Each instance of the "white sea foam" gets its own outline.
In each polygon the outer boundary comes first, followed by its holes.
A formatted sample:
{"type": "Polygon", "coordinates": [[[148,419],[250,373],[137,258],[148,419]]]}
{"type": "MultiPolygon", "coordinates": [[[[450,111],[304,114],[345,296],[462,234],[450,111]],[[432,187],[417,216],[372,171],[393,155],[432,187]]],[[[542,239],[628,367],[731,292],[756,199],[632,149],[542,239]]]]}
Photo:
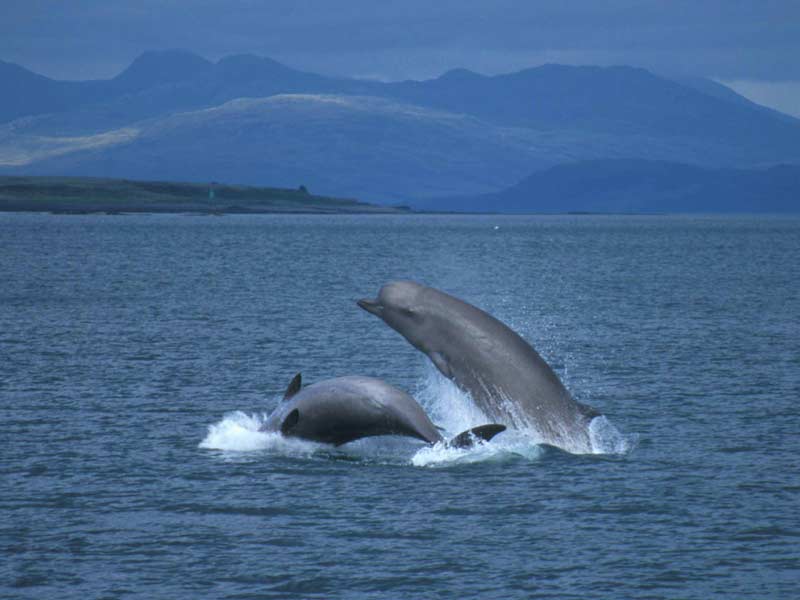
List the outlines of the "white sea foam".
{"type": "Polygon", "coordinates": [[[295,438],[287,438],[276,432],[262,432],[258,430],[264,421],[263,416],[255,415],[249,415],[239,410],[225,415],[220,422],[208,426],[208,432],[205,438],[199,443],[199,448],[239,452],[267,451],[285,455],[300,456],[309,456],[319,449],[322,445],[295,438]]]}
{"type": "Polygon", "coordinates": [[[523,432],[511,430],[507,430],[499,435],[489,442],[479,442],[469,448],[454,448],[442,443],[424,447],[417,451],[411,458],[411,464],[420,467],[445,467],[453,465],[489,462],[503,462],[511,460],[518,460],[537,461],[544,452],[544,448],[535,442],[523,432]]]}
{"type": "MultiPolygon", "coordinates": [[[[480,442],[469,448],[454,448],[441,443],[421,448],[410,459],[411,465],[423,467],[439,467],[451,465],[517,459],[536,460],[543,454],[543,449],[529,433],[511,430],[506,430],[487,443],[480,442]]],[[[432,366],[428,365],[423,380],[414,395],[426,410],[435,424],[443,429],[442,434],[445,439],[449,439],[468,429],[493,422],[474,403],[469,396],[460,390],[449,380],[440,375],[432,366]]]]}

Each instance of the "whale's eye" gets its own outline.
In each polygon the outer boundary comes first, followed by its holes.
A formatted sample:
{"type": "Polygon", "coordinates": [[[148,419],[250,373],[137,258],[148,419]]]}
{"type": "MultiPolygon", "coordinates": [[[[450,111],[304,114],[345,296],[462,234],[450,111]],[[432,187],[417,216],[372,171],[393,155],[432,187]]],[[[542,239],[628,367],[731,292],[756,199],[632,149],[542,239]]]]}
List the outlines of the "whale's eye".
{"type": "Polygon", "coordinates": [[[411,318],[415,317],[417,314],[413,309],[407,308],[402,308],[401,313],[405,316],[411,318]]]}

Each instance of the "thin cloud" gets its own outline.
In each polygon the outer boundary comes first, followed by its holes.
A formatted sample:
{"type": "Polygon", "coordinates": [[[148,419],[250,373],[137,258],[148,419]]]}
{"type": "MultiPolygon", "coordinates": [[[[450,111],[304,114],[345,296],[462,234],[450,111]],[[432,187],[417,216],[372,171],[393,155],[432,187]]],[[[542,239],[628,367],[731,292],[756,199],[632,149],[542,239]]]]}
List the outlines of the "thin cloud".
{"type": "Polygon", "coordinates": [[[662,72],[736,80],[800,80],[800,16],[800,4],[793,0],[707,1],[703,2],[608,0],[518,2],[507,0],[407,0],[401,3],[377,3],[370,0],[272,0],[266,3],[249,0],[144,0],[134,3],[121,0],[80,0],[66,4],[58,0],[43,0],[5,5],[0,26],[0,59],[14,61],[56,78],[112,77],[144,50],[181,47],[212,59],[243,52],[270,56],[297,67],[343,75],[369,73],[384,79],[429,77],[456,66],[484,72],[503,72],[548,62],[575,64],[630,64],[662,72]]]}

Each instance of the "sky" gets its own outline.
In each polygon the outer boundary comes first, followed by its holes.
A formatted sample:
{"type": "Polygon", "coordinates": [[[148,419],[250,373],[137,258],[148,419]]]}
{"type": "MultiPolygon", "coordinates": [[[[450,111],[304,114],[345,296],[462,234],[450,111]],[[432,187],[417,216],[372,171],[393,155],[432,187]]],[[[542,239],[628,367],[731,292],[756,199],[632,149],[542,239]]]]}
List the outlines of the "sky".
{"type": "Polygon", "coordinates": [[[637,0],[457,0],[265,0],[0,0],[0,58],[57,79],[112,78],[145,50],[182,48],[214,60],[231,54],[250,53],[273,58],[293,67],[326,74],[390,80],[431,78],[458,66],[491,75],[549,63],[640,66],[670,77],[708,77],[727,84],[749,98],[800,117],[800,0],[637,0]]]}

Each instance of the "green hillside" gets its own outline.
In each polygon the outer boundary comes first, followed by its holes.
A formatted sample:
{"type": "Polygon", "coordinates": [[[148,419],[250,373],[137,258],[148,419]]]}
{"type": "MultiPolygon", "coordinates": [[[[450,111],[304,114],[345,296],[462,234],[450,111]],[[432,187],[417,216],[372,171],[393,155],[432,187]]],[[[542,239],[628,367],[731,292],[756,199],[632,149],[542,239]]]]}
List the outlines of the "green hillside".
{"type": "Polygon", "coordinates": [[[388,213],[407,212],[408,209],[373,205],[356,200],[315,195],[308,192],[302,186],[298,189],[254,187],[212,183],[208,184],[73,177],[45,177],[8,176],[0,178],[0,211],[37,211],[64,213],[116,212],[151,212],[180,213],[184,212],[214,214],[235,213],[388,213]]]}

